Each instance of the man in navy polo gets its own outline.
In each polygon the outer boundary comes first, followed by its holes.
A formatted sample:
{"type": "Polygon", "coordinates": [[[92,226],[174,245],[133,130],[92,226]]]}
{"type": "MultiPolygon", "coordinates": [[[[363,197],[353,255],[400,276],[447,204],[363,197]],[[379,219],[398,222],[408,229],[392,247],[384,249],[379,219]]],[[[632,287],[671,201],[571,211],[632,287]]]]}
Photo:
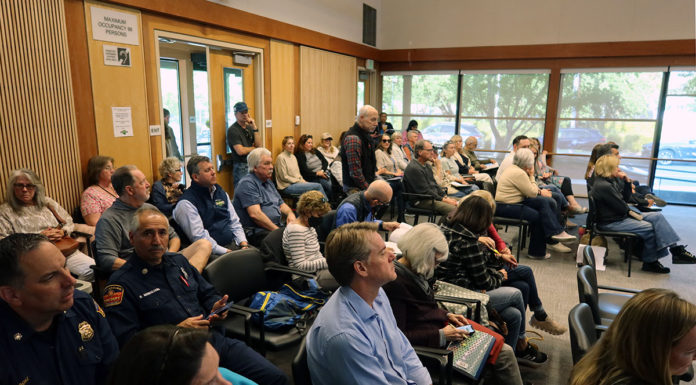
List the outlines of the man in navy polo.
{"type": "Polygon", "coordinates": [[[209,157],[196,155],[190,158],[187,164],[187,170],[191,178],[191,185],[180,198],[173,212],[174,219],[191,241],[206,239],[212,244],[213,253],[221,255],[233,250],[248,247],[248,243],[241,223],[231,203],[228,195],[216,181],[216,173],[209,157]]]}
{"type": "Polygon", "coordinates": [[[43,235],[17,233],[0,240],[0,363],[0,384],[56,384],[91,385],[104,383],[110,365],[118,357],[118,346],[102,310],[88,294],[75,289],[75,280],[65,266],[66,259],[58,248],[43,235]]]}
{"type": "Polygon", "coordinates": [[[286,216],[286,224],[296,219],[290,207],[284,202],[271,179],[273,174],[273,163],[270,151],[264,148],[257,148],[249,153],[247,159],[250,171],[239,183],[235,189],[233,202],[234,208],[238,215],[250,244],[259,247],[266,235],[282,225],[282,215],[286,216]]]}

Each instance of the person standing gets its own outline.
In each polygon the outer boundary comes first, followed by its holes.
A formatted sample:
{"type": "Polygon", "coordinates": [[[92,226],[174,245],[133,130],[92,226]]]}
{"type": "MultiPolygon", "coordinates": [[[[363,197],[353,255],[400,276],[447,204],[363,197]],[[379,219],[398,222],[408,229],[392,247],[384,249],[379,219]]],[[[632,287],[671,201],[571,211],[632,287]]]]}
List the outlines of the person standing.
{"type": "Polygon", "coordinates": [[[342,142],[340,151],[343,167],[343,190],[349,193],[367,189],[368,185],[376,179],[376,160],[374,152],[374,143],[370,135],[377,125],[378,121],[378,114],[376,109],[368,104],[360,108],[358,116],[354,125],[350,128],[342,142]]]}
{"type": "Polygon", "coordinates": [[[175,157],[181,160],[184,160],[180,153],[179,148],[177,144],[173,129],[169,124],[170,118],[170,112],[165,108],[163,111],[163,118],[165,134],[166,154],[167,157],[175,157]]]}
{"type": "Polygon", "coordinates": [[[247,162],[247,154],[256,148],[261,146],[261,140],[259,132],[254,120],[250,115],[248,107],[245,102],[239,102],[234,105],[233,110],[237,121],[229,127],[227,131],[227,144],[231,151],[233,162],[233,182],[235,187],[242,178],[248,174],[249,170],[247,162]]]}

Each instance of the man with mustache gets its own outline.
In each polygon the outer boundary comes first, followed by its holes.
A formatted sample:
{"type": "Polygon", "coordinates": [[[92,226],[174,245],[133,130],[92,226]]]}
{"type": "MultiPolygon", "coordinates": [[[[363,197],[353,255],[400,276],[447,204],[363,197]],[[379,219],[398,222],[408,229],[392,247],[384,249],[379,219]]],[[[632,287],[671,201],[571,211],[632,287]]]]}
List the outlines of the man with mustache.
{"type": "Polygon", "coordinates": [[[210,341],[220,356],[220,365],[261,384],[287,384],[288,380],[283,372],[242,342],[238,340],[225,337],[224,330],[211,326],[214,321],[226,317],[226,312],[216,315],[210,315],[216,310],[226,305],[228,297],[219,295],[213,286],[204,279],[182,254],[167,252],[168,240],[168,220],[156,207],[144,203],[134,214],[130,224],[129,238],[135,250],[120,269],[113,273],[104,291],[103,299],[109,322],[121,347],[138,331],[154,325],[173,324],[186,328],[211,330],[210,341]]]}
{"type": "Polygon", "coordinates": [[[92,385],[101,383],[106,376],[110,365],[118,357],[118,346],[102,310],[88,294],[75,289],[75,280],[66,267],[66,259],[58,248],[43,235],[16,233],[0,240],[0,363],[0,384],[61,384],[92,385]]]}

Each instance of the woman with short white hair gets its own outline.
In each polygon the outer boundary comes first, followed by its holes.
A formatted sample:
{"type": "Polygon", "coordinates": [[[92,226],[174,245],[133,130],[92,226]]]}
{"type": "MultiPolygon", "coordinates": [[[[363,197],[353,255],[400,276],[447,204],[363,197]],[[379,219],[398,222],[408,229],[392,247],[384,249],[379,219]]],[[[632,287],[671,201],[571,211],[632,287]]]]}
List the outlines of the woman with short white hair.
{"type": "Polygon", "coordinates": [[[181,183],[183,171],[181,161],[176,157],[167,157],[159,164],[158,171],[161,179],[154,182],[150,196],[149,202],[155,206],[167,217],[171,217],[174,207],[185,190],[185,186],[181,183]]]}
{"type": "Polygon", "coordinates": [[[495,197],[497,204],[495,215],[510,218],[521,218],[530,222],[531,232],[530,244],[528,249],[529,257],[533,259],[548,259],[551,255],[546,253],[547,243],[553,251],[570,253],[571,249],[557,242],[572,242],[577,238],[565,232],[559,221],[559,210],[556,203],[551,196],[551,191],[539,189],[534,180],[534,156],[531,150],[524,148],[516,151],[511,166],[505,169],[498,181],[497,191],[495,197]]]}

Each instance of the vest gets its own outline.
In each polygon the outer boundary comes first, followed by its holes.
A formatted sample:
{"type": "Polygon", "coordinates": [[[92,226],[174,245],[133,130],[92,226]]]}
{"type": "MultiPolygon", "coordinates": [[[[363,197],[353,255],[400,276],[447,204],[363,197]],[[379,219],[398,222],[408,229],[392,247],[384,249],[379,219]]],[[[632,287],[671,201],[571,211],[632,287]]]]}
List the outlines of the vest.
{"type": "MultiPolygon", "coordinates": [[[[363,222],[370,213],[371,207],[367,204],[364,196],[365,192],[361,191],[362,192],[352,194],[346,197],[338,206],[336,212],[345,204],[350,204],[354,206],[356,210],[357,216],[357,222],[363,222]]],[[[334,222],[334,229],[336,224],[334,222]]]]}
{"type": "MultiPolygon", "coordinates": [[[[351,135],[357,136],[361,141],[361,150],[362,154],[360,159],[362,171],[365,179],[368,185],[375,180],[376,164],[376,160],[374,150],[374,145],[369,133],[365,132],[356,122],[349,130],[346,135],[346,138],[351,135]]],[[[343,184],[349,188],[356,188],[363,189],[363,186],[358,186],[356,182],[350,177],[350,166],[347,159],[345,143],[341,143],[341,148],[340,153],[343,164],[342,170],[343,178],[343,184]]]]}
{"type": "Polygon", "coordinates": [[[191,202],[196,208],[201,219],[204,227],[209,233],[212,238],[220,245],[227,245],[235,241],[233,232],[229,230],[231,222],[226,194],[220,185],[216,184],[216,188],[212,200],[208,188],[202,186],[196,182],[192,181],[190,186],[183,194],[180,199],[191,202]]]}

